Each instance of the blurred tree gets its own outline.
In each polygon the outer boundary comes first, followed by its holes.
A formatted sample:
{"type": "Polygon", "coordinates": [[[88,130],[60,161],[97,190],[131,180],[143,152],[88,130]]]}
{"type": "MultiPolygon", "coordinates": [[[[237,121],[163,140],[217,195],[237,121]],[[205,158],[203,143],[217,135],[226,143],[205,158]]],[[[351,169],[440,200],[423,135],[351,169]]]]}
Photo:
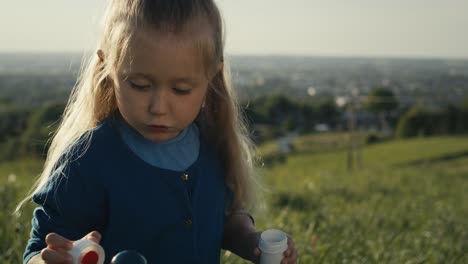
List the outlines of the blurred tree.
{"type": "Polygon", "coordinates": [[[468,96],[464,98],[460,107],[460,114],[458,120],[458,124],[457,128],[458,128],[460,133],[468,133],[468,96]]]}
{"type": "Polygon", "coordinates": [[[464,111],[468,111],[468,96],[466,97],[462,100],[462,101],[460,105],[461,110],[464,111]]]}
{"type": "Polygon", "coordinates": [[[302,103],[299,107],[299,108],[301,119],[302,126],[301,127],[303,132],[311,132],[314,128],[315,123],[316,125],[317,120],[317,116],[316,112],[317,112],[312,104],[308,103],[302,103]]]}
{"type": "Polygon", "coordinates": [[[332,127],[334,126],[336,119],[339,115],[339,110],[333,98],[330,97],[325,99],[319,103],[316,107],[317,117],[319,122],[328,124],[332,127]]]}
{"type": "Polygon", "coordinates": [[[468,116],[465,113],[454,106],[447,106],[443,111],[429,111],[428,109],[424,109],[420,103],[412,107],[399,119],[396,131],[396,136],[401,137],[427,136],[438,135],[456,134],[468,132],[467,127],[463,125],[468,116]]]}
{"type": "Polygon", "coordinates": [[[4,96],[0,96],[0,107],[6,105],[10,105],[12,102],[11,98],[4,96]]]}
{"type": "Polygon", "coordinates": [[[271,136],[280,136],[291,131],[296,131],[305,133],[313,131],[317,123],[324,123],[333,128],[339,116],[340,112],[335,103],[332,97],[321,98],[320,100],[300,100],[294,99],[288,95],[280,94],[274,94],[269,96],[261,96],[242,103],[244,111],[250,126],[254,131],[257,142],[267,139],[272,139],[271,136]],[[273,131],[265,133],[267,128],[273,131]],[[261,125],[262,129],[258,129],[261,125]]]}
{"type": "Polygon", "coordinates": [[[273,95],[268,98],[265,102],[264,106],[266,115],[270,118],[270,121],[274,124],[278,126],[282,126],[283,122],[297,109],[297,105],[289,98],[287,96],[280,94],[276,94],[278,95],[273,95]]]}
{"type": "Polygon", "coordinates": [[[298,126],[297,127],[297,122],[290,116],[283,121],[283,130],[286,132],[288,132],[296,130],[298,126]]]}
{"type": "Polygon", "coordinates": [[[379,117],[381,124],[381,129],[385,132],[389,132],[389,128],[390,129],[386,120],[386,114],[391,111],[395,110],[398,106],[398,102],[394,94],[391,90],[384,87],[375,87],[369,94],[364,104],[364,109],[368,110],[368,111],[376,113],[379,117]]]}
{"type": "Polygon", "coordinates": [[[21,137],[22,149],[22,154],[36,154],[41,155],[46,153],[48,147],[47,142],[50,137],[57,127],[62,114],[65,107],[65,104],[61,102],[57,102],[53,103],[48,103],[40,107],[29,117],[28,122],[27,129],[21,137]]]}
{"type": "Polygon", "coordinates": [[[425,133],[422,130],[424,126],[424,120],[425,112],[423,108],[419,105],[414,105],[399,119],[396,130],[396,136],[402,138],[414,137],[423,133],[425,133]]]}
{"type": "Polygon", "coordinates": [[[12,105],[3,105],[0,108],[0,143],[6,141],[8,138],[17,137],[23,133],[26,128],[27,124],[27,120],[31,110],[28,108],[20,107],[16,107],[12,105]]]}
{"type": "Polygon", "coordinates": [[[19,137],[23,134],[27,127],[27,121],[32,109],[31,107],[16,106],[8,102],[5,104],[0,104],[0,160],[10,160],[15,158],[18,156],[20,148],[19,147],[19,137]]]}

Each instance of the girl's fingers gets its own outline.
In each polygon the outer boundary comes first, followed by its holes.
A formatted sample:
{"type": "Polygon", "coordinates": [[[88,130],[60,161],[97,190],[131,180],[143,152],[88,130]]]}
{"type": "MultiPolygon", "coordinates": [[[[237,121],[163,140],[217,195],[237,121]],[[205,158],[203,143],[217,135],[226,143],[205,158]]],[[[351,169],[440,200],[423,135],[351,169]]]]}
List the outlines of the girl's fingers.
{"type": "Polygon", "coordinates": [[[286,262],[284,262],[289,264],[290,263],[294,264],[297,263],[297,252],[294,248],[294,250],[292,250],[290,255],[286,258],[286,262]]]}
{"type": "Polygon", "coordinates": [[[64,263],[71,264],[72,262],[72,257],[68,254],[65,252],[61,252],[54,250],[50,248],[46,248],[41,251],[41,258],[47,263],[64,263]]]}
{"type": "Polygon", "coordinates": [[[288,248],[294,248],[295,246],[294,240],[288,235],[288,239],[287,244],[288,244],[288,248]]]}
{"type": "Polygon", "coordinates": [[[294,252],[288,257],[286,257],[282,259],[281,264],[296,264],[297,262],[297,255],[296,251],[292,251],[294,252]]]}
{"type": "MultiPolygon", "coordinates": [[[[60,264],[68,263],[72,264],[72,257],[66,252],[73,248],[73,242],[67,239],[62,236],[55,233],[50,233],[46,236],[45,241],[48,246],[41,251],[41,258],[47,263],[62,263],[60,264]]],[[[91,240],[96,243],[100,243],[101,238],[101,234],[96,231],[92,231],[82,238],[85,239],[91,240]]]]}
{"type": "Polygon", "coordinates": [[[89,233],[84,237],[82,238],[85,239],[92,240],[94,242],[99,244],[101,239],[101,234],[97,231],[93,231],[89,233]]]}
{"type": "Polygon", "coordinates": [[[297,251],[295,250],[293,250],[291,256],[289,257],[290,261],[289,263],[295,263],[293,264],[297,263],[297,251]]]}
{"type": "Polygon", "coordinates": [[[260,256],[261,252],[259,248],[257,248],[259,247],[255,248],[254,253],[255,256],[260,256]]]}
{"type": "Polygon", "coordinates": [[[291,237],[288,236],[288,249],[283,253],[284,257],[282,261],[281,262],[282,264],[297,263],[297,251],[295,247],[295,244],[291,237]]]}
{"type": "Polygon", "coordinates": [[[256,247],[253,252],[254,253],[253,257],[254,258],[250,260],[254,263],[259,263],[260,261],[261,250],[257,247],[256,247]]]}
{"type": "Polygon", "coordinates": [[[286,257],[290,256],[295,249],[295,244],[293,240],[288,236],[288,249],[282,254],[286,257]]]}
{"type": "Polygon", "coordinates": [[[71,241],[55,233],[50,233],[46,236],[45,241],[49,248],[54,249],[60,249],[71,250],[73,247],[73,245],[71,241]]]}

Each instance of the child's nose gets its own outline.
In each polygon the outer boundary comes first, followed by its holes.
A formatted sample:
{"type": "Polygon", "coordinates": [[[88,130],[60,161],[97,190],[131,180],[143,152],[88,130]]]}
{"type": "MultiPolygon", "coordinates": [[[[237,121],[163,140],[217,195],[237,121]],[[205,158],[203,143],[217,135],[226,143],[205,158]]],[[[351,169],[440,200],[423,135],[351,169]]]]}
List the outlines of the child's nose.
{"type": "Polygon", "coordinates": [[[149,106],[149,111],[151,114],[158,115],[162,115],[166,113],[167,111],[167,96],[163,89],[156,89],[151,95],[149,106]]]}

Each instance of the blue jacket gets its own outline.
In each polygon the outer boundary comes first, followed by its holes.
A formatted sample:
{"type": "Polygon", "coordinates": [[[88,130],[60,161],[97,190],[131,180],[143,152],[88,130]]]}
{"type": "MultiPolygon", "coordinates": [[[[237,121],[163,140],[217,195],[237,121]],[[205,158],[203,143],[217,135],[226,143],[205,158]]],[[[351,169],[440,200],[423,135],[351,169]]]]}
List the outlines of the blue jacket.
{"type": "Polygon", "coordinates": [[[197,161],[185,171],[171,171],[152,166],[142,160],[128,148],[119,135],[115,121],[111,116],[93,131],[91,142],[84,154],[69,162],[64,171],[64,175],[50,180],[46,187],[34,195],[33,201],[41,206],[34,211],[31,235],[23,257],[25,263],[46,246],[44,239],[48,233],[55,232],[71,240],[78,240],[91,231],[96,230],[102,234],[101,244],[105,250],[107,263],[119,252],[125,250],[136,250],[145,256],[149,263],[219,263],[226,207],[231,194],[225,186],[223,168],[219,159],[204,140],[200,138],[200,152],[197,161]]]}

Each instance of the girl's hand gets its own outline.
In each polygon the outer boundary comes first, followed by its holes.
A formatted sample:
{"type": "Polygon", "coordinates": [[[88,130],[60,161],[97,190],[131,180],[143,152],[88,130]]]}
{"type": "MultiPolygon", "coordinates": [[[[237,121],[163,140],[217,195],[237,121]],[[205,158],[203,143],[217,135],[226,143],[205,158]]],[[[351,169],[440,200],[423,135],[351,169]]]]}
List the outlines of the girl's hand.
{"type": "MultiPolygon", "coordinates": [[[[288,243],[288,248],[283,254],[284,256],[281,262],[281,264],[293,264],[297,263],[297,251],[295,247],[295,244],[292,238],[288,234],[288,240],[287,245],[288,243]]],[[[256,260],[259,260],[260,258],[261,252],[260,248],[256,247],[254,251],[254,254],[256,258],[256,260]]]]}
{"type": "MultiPolygon", "coordinates": [[[[62,264],[66,263],[68,264],[72,264],[72,257],[67,252],[73,248],[73,241],[67,239],[55,233],[50,233],[46,236],[45,241],[48,246],[41,251],[40,256],[43,261],[48,264],[58,263],[62,264]]],[[[92,231],[81,239],[88,239],[99,244],[101,237],[100,233],[96,231],[92,231]]]]}

